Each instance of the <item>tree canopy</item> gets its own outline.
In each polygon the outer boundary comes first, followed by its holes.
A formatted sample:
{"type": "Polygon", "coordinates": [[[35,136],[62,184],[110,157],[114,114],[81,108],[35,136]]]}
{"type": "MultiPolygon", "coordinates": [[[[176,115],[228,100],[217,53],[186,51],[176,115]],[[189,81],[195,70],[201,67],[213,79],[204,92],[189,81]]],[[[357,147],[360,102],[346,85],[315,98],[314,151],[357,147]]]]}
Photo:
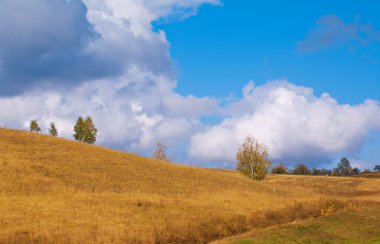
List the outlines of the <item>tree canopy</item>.
{"type": "Polygon", "coordinates": [[[53,136],[58,136],[58,131],[56,127],[54,122],[52,122],[50,123],[49,134],[53,136]]]}
{"type": "Polygon", "coordinates": [[[84,121],[83,117],[79,116],[74,127],[74,132],[73,136],[75,140],[91,144],[94,144],[96,141],[97,133],[97,129],[94,124],[91,117],[89,116],[88,115],[84,121]]]}
{"type": "Polygon", "coordinates": [[[38,133],[42,130],[41,129],[37,120],[35,119],[33,120],[31,120],[30,125],[30,131],[33,132],[38,133]]]}
{"type": "Polygon", "coordinates": [[[245,138],[245,139],[241,146],[240,146],[236,155],[237,165],[237,170],[244,174],[252,179],[259,180],[263,180],[268,171],[268,167],[272,164],[267,159],[269,154],[267,146],[258,142],[255,138],[249,136],[245,138]]]}

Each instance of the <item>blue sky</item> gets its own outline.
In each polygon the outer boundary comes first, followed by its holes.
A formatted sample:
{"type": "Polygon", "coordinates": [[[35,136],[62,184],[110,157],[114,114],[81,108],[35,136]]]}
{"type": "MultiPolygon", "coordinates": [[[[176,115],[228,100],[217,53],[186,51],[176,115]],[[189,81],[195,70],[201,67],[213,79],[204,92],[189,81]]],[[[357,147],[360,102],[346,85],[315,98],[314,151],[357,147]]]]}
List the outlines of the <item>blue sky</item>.
{"type": "Polygon", "coordinates": [[[167,146],[169,157],[175,162],[213,167],[235,168],[235,151],[248,134],[268,145],[271,161],[284,162],[290,166],[302,162],[312,167],[333,167],[342,156],[348,156],[354,166],[364,169],[380,163],[380,18],[378,14],[379,1],[293,1],[289,1],[193,0],[159,0],[151,1],[129,0],[41,0],[30,2],[19,0],[4,0],[0,6],[0,126],[27,130],[30,119],[38,119],[45,134],[51,121],[55,121],[61,137],[72,139],[72,129],[77,116],[91,116],[99,130],[97,144],[151,157],[157,140],[167,146]]]}
{"type": "Polygon", "coordinates": [[[297,43],[307,38],[308,33],[315,27],[318,19],[327,15],[335,15],[347,24],[354,23],[356,18],[360,18],[360,23],[366,24],[371,23],[374,29],[380,30],[379,1],[345,1],[344,5],[341,1],[291,1],[260,1],[224,0],[222,7],[203,6],[197,16],[186,20],[167,24],[160,22],[155,24],[156,28],[164,29],[171,44],[171,53],[179,69],[179,80],[178,91],[183,94],[194,94],[202,96],[212,96],[224,97],[233,94],[239,97],[241,88],[248,80],[254,80],[258,85],[277,78],[286,78],[297,84],[312,87],[317,94],[328,92],[341,103],[359,103],[368,98],[380,100],[380,47],[378,42],[366,45],[346,44],[331,45],[321,50],[310,52],[304,52],[297,49],[297,43]]]}
{"type": "MultiPolygon", "coordinates": [[[[379,39],[380,31],[379,1],[345,1],[344,5],[341,1],[292,1],[290,5],[288,1],[254,1],[224,0],[222,6],[204,6],[196,17],[175,23],[162,21],[155,23],[155,27],[164,29],[171,43],[171,53],[178,67],[180,81],[177,90],[182,94],[195,94],[201,96],[211,95],[216,97],[241,96],[241,87],[249,80],[254,80],[258,86],[276,78],[285,78],[297,84],[313,88],[316,94],[327,92],[338,101],[342,103],[354,104],[359,103],[369,98],[380,101],[380,48],[379,41],[366,44],[348,43],[332,43],[318,50],[306,51],[298,49],[298,43],[306,39],[311,31],[316,28],[317,22],[322,16],[335,15],[347,24],[356,23],[369,24],[378,31],[379,39]]],[[[369,161],[380,159],[380,133],[373,133],[366,143],[366,147],[360,152],[360,157],[369,161]]]]}

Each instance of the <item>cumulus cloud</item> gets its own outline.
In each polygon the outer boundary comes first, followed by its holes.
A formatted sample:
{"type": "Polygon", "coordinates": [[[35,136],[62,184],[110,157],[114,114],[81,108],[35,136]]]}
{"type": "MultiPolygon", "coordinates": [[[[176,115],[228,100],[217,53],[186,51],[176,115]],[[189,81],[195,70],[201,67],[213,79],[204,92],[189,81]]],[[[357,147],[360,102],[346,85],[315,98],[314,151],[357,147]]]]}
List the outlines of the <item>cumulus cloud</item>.
{"type": "Polygon", "coordinates": [[[170,18],[181,19],[188,17],[196,13],[198,8],[203,4],[213,4],[215,5],[220,4],[218,0],[157,0],[153,1],[149,0],[143,0],[139,1],[133,0],[84,0],[87,6],[94,12],[100,12],[112,18],[125,20],[127,24],[136,35],[143,35],[147,36],[151,35],[152,23],[154,21],[170,18]]]}
{"type": "Polygon", "coordinates": [[[217,4],[215,0],[180,1],[166,0],[159,1],[115,0],[56,0],[23,1],[19,0],[2,0],[0,11],[0,84],[4,87],[0,91],[0,95],[15,95],[36,87],[40,88],[65,87],[72,86],[91,80],[121,76],[130,65],[136,65],[148,71],[173,77],[171,62],[169,52],[169,44],[163,31],[153,32],[151,22],[170,16],[186,17],[204,3],[217,4]]]}
{"type": "Polygon", "coordinates": [[[201,116],[213,114],[219,109],[217,100],[208,98],[198,98],[191,96],[181,96],[174,92],[175,84],[164,76],[158,76],[135,67],[131,67],[124,75],[112,81],[113,86],[109,86],[109,80],[98,80],[85,83],[74,89],[71,89],[64,93],[56,91],[34,92],[27,95],[0,98],[0,113],[2,117],[0,126],[10,126],[14,128],[28,128],[30,119],[38,119],[46,131],[51,121],[55,121],[61,137],[72,138],[72,132],[75,120],[80,115],[91,115],[99,130],[98,143],[125,150],[149,154],[158,139],[174,149],[189,143],[190,136],[194,133],[200,125],[199,121],[201,116]]]}
{"type": "MultiPolygon", "coordinates": [[[[47,80],[64,79],[82,79],[91,75],[90,70],[82,71],[78,65],[92,61],[90,56],[84,52],[86,46],[96,35],[86,17],[86,7],[81,1],[77,0],[68,1],[62,0],[55,1],[47,0],[32,1],[10,0],[1,0],[0,17],[0,61],[1,65],[0,74],[0,83],[2,86],[0,93],[5,94],[19,92],[29,88],[35,82],[40,83],[47,80]]],[[[96,69],[91,72],[97,73],[96,69]]]]}
{"type": "Polygon", "coordinates": [[[195,160],[228,163],[234,162],[234,156],[239,145],[247,135],[251,135],[269,146],[271,159],[275,161],[292,162],[303,162],[316,165],[328,160],[340,153],[346,153],[353,155],[359,152],[363,145],[365,139],[371,129],[380,131],[380,104],[376,101],[368,100],[361,104],[357,105],[340,104],[326,93],[319,97],[314,96],[312,89],[295,85],[286,81],[274,81],[260,87],[255,88],[251,81],[243,90],[244,96],[242,100],[229,105],[226,109],[230,115],[223,122],[193,136],[189,150],[189,156],[195,160]]]}
{"type": "Polygon", "coordinates": [[[183,147],[200,124],[201,117],[215,113],[219,108],[215,99],[181,95],[175,92],[176,85],[169,50],[170,45],[163,31],[153,31],[152,22],[168,18],[185,18],[195,13],[201,4],[217,4],[217,0],[165,0],[151,1],[129,0],[69,0],[41,0],[32,3],[15,0],[3,0],[0,12],[0,80],[2,87],[0,101],[0,126],[15,128],[27,128],[30,120],[34,118],[39,120],[46,129],[50,121],[55,121],[62,137],[71,138],[74,121],[78,115],[91,115],[99,129],[99,136],[98,140],[100,144],[135,152],[149,154],[158,139],[172,148],[183,147]]]}
{"type": "Polygon", "coordinates": [[[348,23],[345,22],[337,16],[330,14],[322,17],[318,19],[316,25],[307,35],[306,39],[298,42],[298,50],[305,52],[312,52],[328,48],[334,48],[343,46],[347,46],[365,45],[373,41],[380,41],[380,31],[375,29],[370,23],[362,23],[358,16],[354,22],[348,23]]]}

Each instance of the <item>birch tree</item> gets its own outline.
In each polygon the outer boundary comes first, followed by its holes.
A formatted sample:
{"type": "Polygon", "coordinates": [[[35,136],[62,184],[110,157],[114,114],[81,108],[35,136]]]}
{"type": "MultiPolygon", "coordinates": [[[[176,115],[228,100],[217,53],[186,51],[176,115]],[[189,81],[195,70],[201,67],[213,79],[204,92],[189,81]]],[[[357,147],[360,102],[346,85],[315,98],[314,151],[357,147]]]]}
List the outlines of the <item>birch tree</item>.
{"type": "Polygon", "coordinates": [[[255,180],[263,180],[268,171],[268,167],[272,164],[268,160],[268,150],[267,146],[258,142],[254,137],[248,136],[240,146],[236,155],[237,165],[237,170],[241,172],[242,174],[247,176],[255,180]]]}
{"type": "Polygon", "coordinates": [[[166,148],[162,143],[158,141],[156,144],[156,148],[154,154],[154,158],[161,161],[169,161],[166,154],[166,148]]]}

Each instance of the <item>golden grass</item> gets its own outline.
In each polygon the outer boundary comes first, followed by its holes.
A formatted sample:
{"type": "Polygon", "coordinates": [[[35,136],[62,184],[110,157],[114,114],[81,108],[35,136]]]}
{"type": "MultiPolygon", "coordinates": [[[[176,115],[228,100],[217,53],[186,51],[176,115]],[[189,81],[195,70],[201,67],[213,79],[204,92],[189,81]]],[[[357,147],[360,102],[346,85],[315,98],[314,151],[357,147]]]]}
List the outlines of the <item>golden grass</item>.
{"type": "Polygon", "coordinates": [[[317,216],[327,203],[333,201],[338,209],[359,207],[362,205],[380,203],[380,179],[295,176],[269,176],[262,182],[253,181],[233,171],[192,167],[157,161],[131,154],[62,139],[15,130],[0,129],[0,243],[40,242],[47,243],[129,243],[205,242],[244,232],[255,228],[269,226],[317,216]]]}

